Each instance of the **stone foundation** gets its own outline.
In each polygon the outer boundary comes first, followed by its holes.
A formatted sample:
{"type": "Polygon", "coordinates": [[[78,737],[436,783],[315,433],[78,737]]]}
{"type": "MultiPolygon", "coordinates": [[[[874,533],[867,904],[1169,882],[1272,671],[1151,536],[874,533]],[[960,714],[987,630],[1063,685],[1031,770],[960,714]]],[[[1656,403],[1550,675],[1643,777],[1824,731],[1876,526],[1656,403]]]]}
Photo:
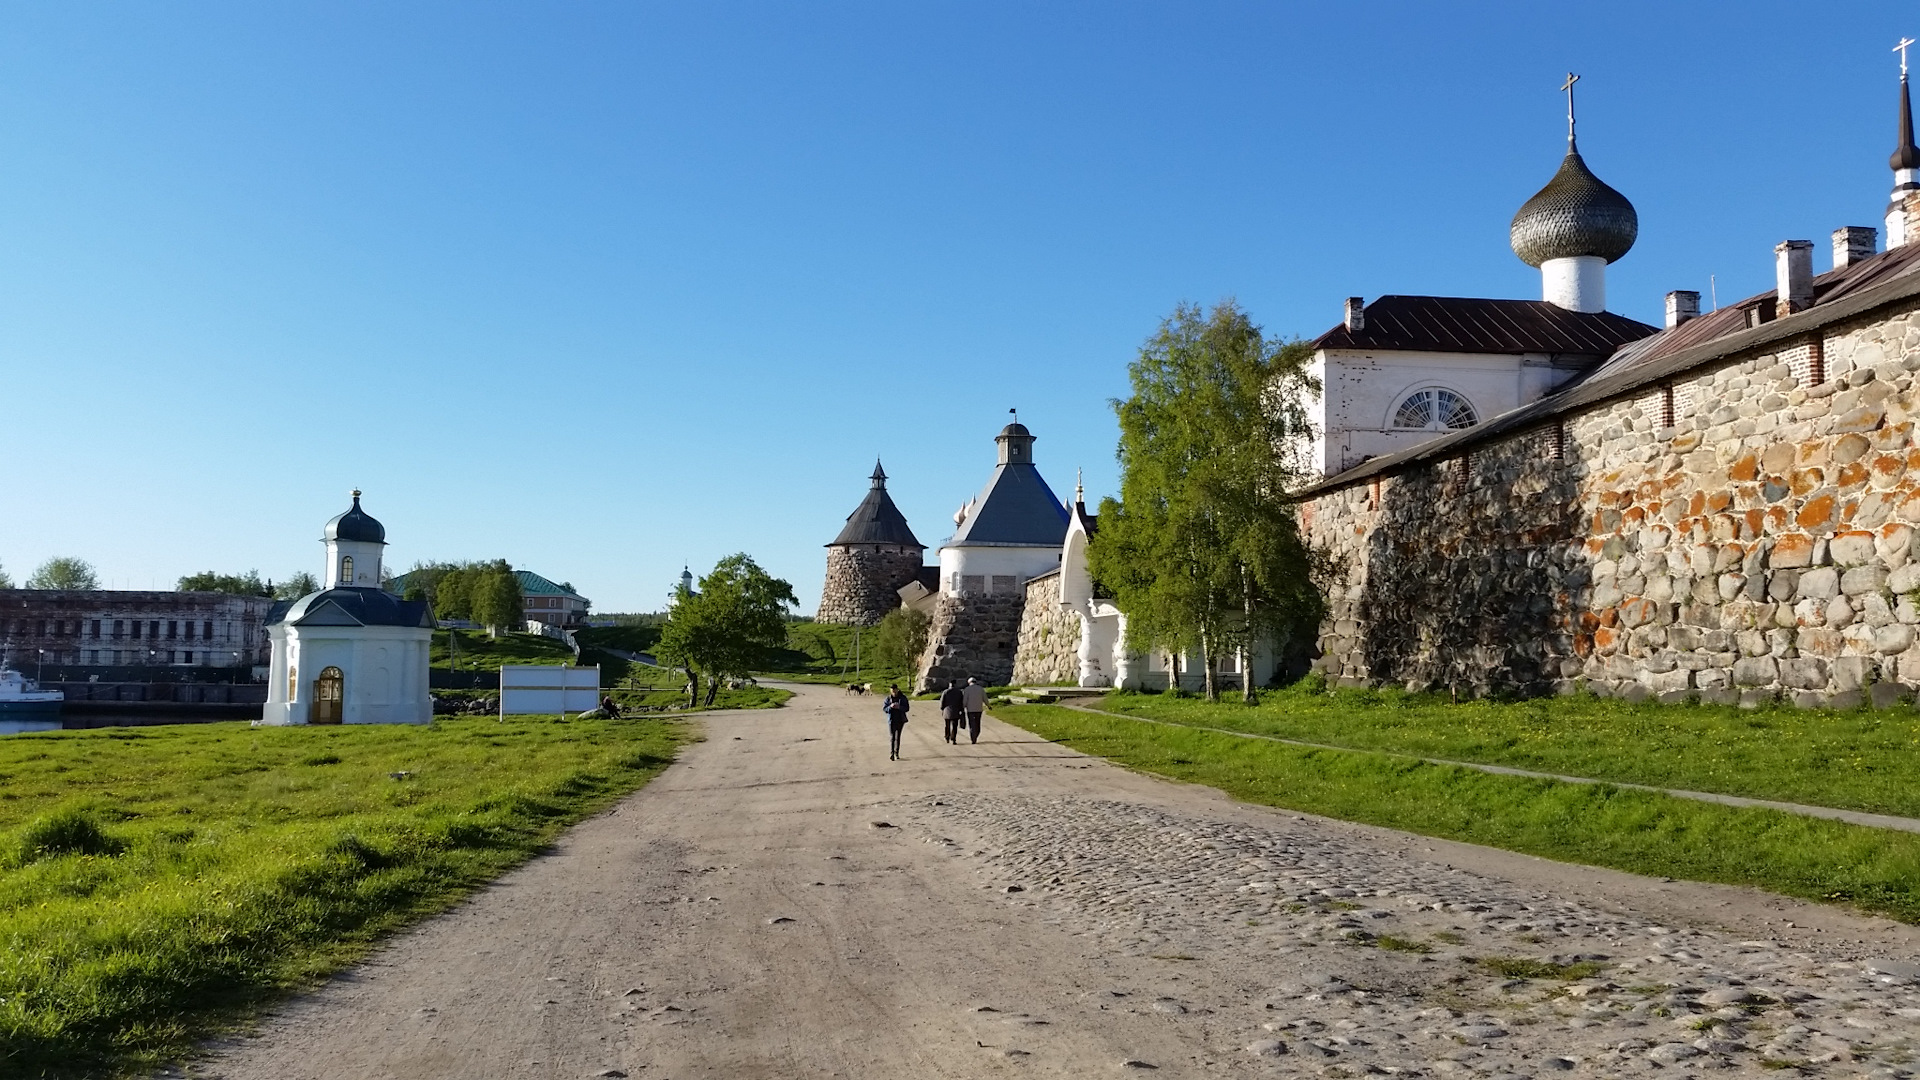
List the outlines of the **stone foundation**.
{"type": "Polygon", "coordinates": [[[917,549],[875,545],[850,545],[828,547],[826,575],[817,621],[843,625],[872,626],[901,604],[897,590],[916,578],[923,563],[923,554],[917,549]]]}
{"type": "Polygon", "coordinates": [[[1023,612],[1017,633],[1017,647],[1011,677],[1013,685],[1077,685],[1079,677],[1078,649],[1081,635],[1081,616],[1060,606],[1060,574],[1054,573],[1029,581],[1026,586],[1023,612]]]}
{"type": "Polygon", "coordinates": [[[941,595],[936,603],[930,627],[928,651],[922,661],[916,685],[920,693],[945,686],[951,678],[964,684],[968,677],[977,677],[986,686],[1007,685],[1012,681],[1016,648],[1025,604],[1022,592],[963,596],[941,595]]]}
{"type": "Polygon", "coordinates": [[[1412,465],[1314,498],[1301,509],[1307,536],[1336,557],[1317,667],[1338,682],[1531,694],[1587,690],[1633,698],[1754,703],[1781,698],[1806,706],[1902,703],[1920,681],[1920,450],[1913,439],[1920,412],[1920,320],[1910,299],[1900,307],[1820,330],[1827,378],[1813,384],[1806,339],[1770,345],[1684,373],[1549,425],[1481,444],[1453,461],[1412,465]]]}

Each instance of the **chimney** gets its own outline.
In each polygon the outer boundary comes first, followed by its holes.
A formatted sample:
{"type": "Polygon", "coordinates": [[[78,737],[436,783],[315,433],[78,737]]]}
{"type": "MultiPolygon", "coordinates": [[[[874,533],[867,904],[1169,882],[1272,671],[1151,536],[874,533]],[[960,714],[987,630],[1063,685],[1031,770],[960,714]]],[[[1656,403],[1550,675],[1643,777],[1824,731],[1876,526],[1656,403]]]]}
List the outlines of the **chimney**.
{"type": "Polygon", "coordinates": [[[1777,294],[1776,317],[1782,317],[1811,308],[1813,302],[1812,243],[1806,240],[1789,240],[1775,246],[1777,294]]]}
{"type": "Polygon", "coordinates": [[[1365,326],[1364,301],[1363,297],[1349,297],[1345,302],[1344,324],[1349,331],[1356,332],[1364,330],[1365,326]]]}
{"type": "Polygon", "coordinates": [[[1849,226],[1835,230],[1832,235],[1833,269],[1841,269],[1871,257],[1875,254],[1877,245],[1877,230],[1870,227],[1849,226]]]}
{"type": "Polygon", "coordinates": [[[1697,291],[1685,290],[1679,290],[1666,293],[1666,309],[1665,326],[1670,329],[1699,316],[1700,295],[1697,291]]]}

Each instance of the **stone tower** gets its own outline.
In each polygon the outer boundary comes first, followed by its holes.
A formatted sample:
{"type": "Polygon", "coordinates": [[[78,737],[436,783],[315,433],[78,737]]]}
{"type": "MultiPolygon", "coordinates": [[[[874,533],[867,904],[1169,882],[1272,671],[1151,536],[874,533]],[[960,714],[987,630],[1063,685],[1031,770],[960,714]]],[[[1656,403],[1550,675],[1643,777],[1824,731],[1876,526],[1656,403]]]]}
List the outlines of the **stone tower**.
{"type": "Polygon", "coordinates": [[[867,496],[852,513],[840,534],[827,546],[826,576],[817,617],[819,622],[870,627],[902,603],[897,590],[919,577],[925,546],[919,542],[887,492],[884,470],[877,461],[867,496]]]}

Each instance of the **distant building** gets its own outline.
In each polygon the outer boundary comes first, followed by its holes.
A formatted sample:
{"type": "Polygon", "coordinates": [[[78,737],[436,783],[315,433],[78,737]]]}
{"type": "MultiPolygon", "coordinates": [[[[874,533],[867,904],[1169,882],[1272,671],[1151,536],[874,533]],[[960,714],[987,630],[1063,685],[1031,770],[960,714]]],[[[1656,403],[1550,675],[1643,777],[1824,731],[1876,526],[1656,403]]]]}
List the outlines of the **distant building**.
{"type": "Polygon", "coordinates": [[[527,622],[537,622],[547,626],[570,628],[584,625],[591,602],[573,590],[569,583],[556,583],[540,575],[524,570],[515,570],[523,598],[524,617],[527,622]]]}
{"type": "Polygon", "coordinates": [[[0,658],[31,674],[37,665],[47,681],[113,681],[211,677],[267,663],[266,617],[274,604],[272,598],[208,592],[0,589],[0,658]]]}
{"type": "Polygon", "coordinates": [[[432,612],[426,601],[407,601],[379,587],[385,528],[361,509],[357,489],[350,509],[328,521],[323,531],[327,563],[324,589],[275,607],[267,625],[271,646],[271,671],[262,722],[271,725],[363,723],[428,723],[433,715],[428,683],[432,612]]]}

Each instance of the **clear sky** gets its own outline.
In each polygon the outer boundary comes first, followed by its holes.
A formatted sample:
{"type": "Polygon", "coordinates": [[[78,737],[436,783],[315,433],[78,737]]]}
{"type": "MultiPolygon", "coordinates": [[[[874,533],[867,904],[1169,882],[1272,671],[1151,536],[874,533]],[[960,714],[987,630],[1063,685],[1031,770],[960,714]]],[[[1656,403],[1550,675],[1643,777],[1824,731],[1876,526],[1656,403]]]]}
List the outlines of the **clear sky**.
{"type": "Polygon", "coordinates": [[[1580,71],[1580,145],[1590,166],[1638,206],[1640,242],[1609,274],[1612,309],[1656,323],[1665,290],[1716,286],[1723,303],[1770,287],[1775,242],[1826,238],[1838,225],[1879,225],[1890,185],[1900,35],[1920,36],[1920,6],[1890,3],[1221,4],[1183,3],[198,3],[7,5],[0,71],[0,563],[17,581],[50,554],[90,559],[111,587],[165,587],[192,570],[320,571],[319,527],[358,485],[390,534],[389,562],[496,557],[576,585],[603,611],[657,609],[678,570],[746,550],[817,604],[825,544],[862,496],[876,454],[920,540],[937,546],[958,507],[985,482],[1010,405],[1037,434],[1036,461],[1063,497],[1084,465],[1090,500],[1116,488],[1111,409],[1135,350],[1176,303],[1236,297],[1271,334],[1313,337],[1336,322],[1344,296],[1413,293],[1538,298],[1538,276],[1507,249],[1508,218],[1552,174],[1564,149],[1562,77],[1580,71]]]}

